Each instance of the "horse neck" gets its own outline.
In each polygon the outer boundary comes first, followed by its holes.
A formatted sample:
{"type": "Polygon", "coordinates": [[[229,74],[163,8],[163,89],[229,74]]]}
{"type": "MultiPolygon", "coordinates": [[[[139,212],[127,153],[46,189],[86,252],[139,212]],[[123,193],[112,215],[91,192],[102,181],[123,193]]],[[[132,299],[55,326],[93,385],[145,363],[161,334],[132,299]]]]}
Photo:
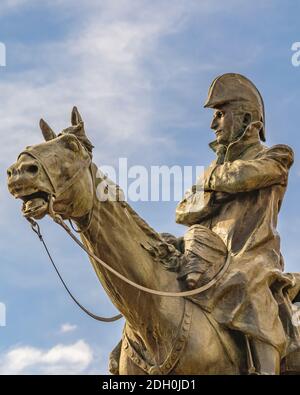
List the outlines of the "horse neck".
{"type": "MultiPolygon", "coordinates": [[[[150,254],[147,250],[150,246],[154,246],[161,242],[160,236],[142,220],[125,201],[108,201],[100,202],[94,193],[94,204],[90,226],[82,235],[82,239],[86,246],[97,256],[128,279],[149,288],[166,291],[180,291],[176,278],[176,274],[169,272],[157,261],[150,254]]],[[[150,349],[154,349],[153,338],[154,333],[165,333],[169,338],[164,340],[171,340],[174,333],[180,322],[183,303],[182,298],[167,298],[149,294],[139,290],[121,280],[101,266],[97,261],[91,260],[97,275],[105,290],[116,307],[124,316],[131,329],[138,333],[150,349]]]]}

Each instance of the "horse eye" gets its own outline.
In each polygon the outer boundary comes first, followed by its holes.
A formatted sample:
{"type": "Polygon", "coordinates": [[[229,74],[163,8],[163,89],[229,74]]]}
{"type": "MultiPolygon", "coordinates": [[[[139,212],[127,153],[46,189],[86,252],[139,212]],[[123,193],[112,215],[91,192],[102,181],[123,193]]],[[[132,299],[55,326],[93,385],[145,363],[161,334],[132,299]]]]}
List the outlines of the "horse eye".
{"type": "Polygon", "coordinates": [[[31,173],[34,174],[38,172],[38,166],[34,165],[30,165],[27,170],[31,173]]]}
{"type": "Polygon", "coordinates": [[[223,112],[219,111],[218,111],[216,115],[218,119],[219,118],[222,118],[223,114],[223,112]]]}

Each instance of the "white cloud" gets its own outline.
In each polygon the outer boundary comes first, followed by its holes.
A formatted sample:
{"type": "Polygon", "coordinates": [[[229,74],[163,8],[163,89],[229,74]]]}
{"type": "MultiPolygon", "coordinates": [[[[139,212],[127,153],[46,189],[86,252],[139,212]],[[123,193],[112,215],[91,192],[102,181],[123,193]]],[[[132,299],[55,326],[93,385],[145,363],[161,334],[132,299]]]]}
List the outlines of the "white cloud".
{"type": "MultiPolygon", "coordinates": [[[[181,25],[181,20],[186,13],[183,3],[177,1],[170,7],[165,4],[153,6],[144,1],[126,1],[116,2],[102,2],[96,14],[88,13],[84,24],[80,21],[65,38],[55,42],[21,46],[9,49],[11,54],[10,64],[22,66],[22,62],[27,64],[27,71],[9,74],[5,81],[0,81],[0,94],[1,104],[0,113],[2,129],[6,131],[3,144],[6,148],[1,157],[1,161],[15,156],[16,148],[39,141],[40,137],[36,131],[39,117],[43,115],[57,128],[65,127],[69,121],[71,106],[76,103],[82,110],[88,129],[94,138],[95,144],[105,161],[108,154],[104,146],[110,142],[115,143],[125,141],[132,150],[145,139],[151,129],[155,106],[151,96],[151,75],[143,65],[144,61],[151,61],[151,53],[162,37],[178,30],[181,25]]],[[[146,143],[157,142],[153,135],[146,143]]],[[[10,70],[9,63],[7,69],[8,74],[10,70]]]]}
{"type": "MultiPolygon", "coordinates": [[[[196,15],[204,24],[207,13],[220,11],[225,5],[217,1],[191,1],[174,0],[170,8],[170,1],[122,0],[89,1],[74,8],[74,2],[56,0],[52,2],[46,1],[45,5],[67,13],[70,19],[69,29],[65,35],[58,40],[39,43],[21,44],[8,48],[10,55],[6,78],[0,81],[0,115],[2,131],[2,149],[0,163],[4,167],[8,166],[25,145],[40,142],[41,138],[38,129],[38,121],[41,116],[45,117],[56,131],[65,127],[69,122],[71,108],[75,103],[83,113],[87,129],[95,146],[95,158],[99,165],[112,163],[121,153],[121,146],[129,155],[146,158],[146,149],[153,162],[162,157],[175,145],[172,135],[164,136],[154,127],[155,122],[169,125],[186,125],[187,119],[185,111],[180,104],[175,101],[161,103],[157,98],[157,86],[168,82],[169,86],[177,84],[177,76],[188,75],[193,72],[198,74],[215,68],[215,64],[205,60],[201,65],[193,63],[192,58],[180,57],[173,47],[164,45],[164,40],[177,33],[183,31],[189,20],[196,15]],[[10,69],[11,65],[18,68],[17,73],[10,69]],[[78,17],[79,10],[84,17],[78,17]]],[[[5,2],[5,7],[12,8],[17,4],[32,5],[36,0],[11,0],[5,2]]],[[[189,88],[185,87],[180,86],[181,95],[188,94],[189,88]]],[[[236,2],[232,0],[225,7],[232,7],[236,2]]]]}
{"type": "Polygon", "coordinates": [[[76,374],[85,373],[93,360],[93,354],[89,345],[84,340],[80,340],[73,344],[67,345],[59,344],[47,350],[45,350],[29,346],[16,347],[0,355],[0,374],[76,374]]]}
{"type": "Polygon", "coordinates": [[[74,325],[67,323],[63,324],[62,324],[60,329],[60,333],[67,333],[75,331],[77,329],[77,325],[74,325]]]}
{"type": "MultiPolygon", "coordinates": [[[[174,1],[171,8],[166,1],[151,3],[144,1],[123,0],[117,1],[88,2],[86,6],[78,7],[84,11],[84,18],[79,18],[75,26],[71,26],[65,36],[56,41],[39,43],[21,44],[8,48],[10,55],[5,77],[0,80],[0,114],[2,134],[0,162],[1,168],[5,169],[15,160],[18,154],[27,145],[41,142],[41,134],[38,127],[38,119],[43,116],[57,132],[69,125],[72,105],[77,105],[85,120],[87,132],[95,146],[94,158],[98,165],[111,164],[124,152],[132,158],[151,158],[154,162],[172,147],[172,136],[162,136],[153,125],[153,121],[166,116],[166,111],[161,111],[155,97],[153,84],[159,81],[159,70],[144,65],[155,64],[157,55],[156,50],[160,44],[160,40],[168,35],[173,34],[184,26],[186,16],[191,14],[192,1],[188,7],[183,1],[174,1]]],[[[70,7],[70,17],[78,12],[69,1],[61,2],[57,0],[52,7],[70,7]]],[[[167,65],[160,70],[164,73],[172,67],[174,76],[174,70],[183,68],[169,57],[167,65]]],[[[2,201],[0,216],[2,224],[8,221],[7,203],[2,201]]],[[[4,180],[2,180],[0,193],[8,198],[4,180]]],[[[169,108],[173,114],[180,114],[179,109],[169,108]]],[[[15,3],[7,2],[6,6],[12,6],[15,3]]],[[[34,0],[23,3],[31,4],[34,0]]]]}
{"type": "MultiPolygon", "coordinates": [[[[159,37],[168,31],[170,25],[176,25],[176,6],[170,17],[151,20],[151,15],[140,17],[134,20],[135,11],[141,11],[143,7],[146,14],[149,7],[145,1],[138,2],[126,0],[116,3],[115,1],[91,2],[78,8],[86,9],[84,21],[81,17],[64,37],[52,42],[11,44],[7,49],[9,53],[9,61],[7,67],[1,71],[0,88],[0,115],[2,132],[0,166],[3,170],[0,176],[1,216],[1,223],[7,223],[8,219],[7,202],[8,196],[5,184],[5,169],[15,161],[18,154],[27,145],[43,141],[38,126],[39,117],[44,117],[57,132],[69,125],[72,105],[78,106],[85,120],[87,131],[95,145],[95,160],[97,164],[109,164],[121,154],[117,153],[121,146],[129,153],[139,153],[141,145],[146,145],[146,149],[154,144],[167,146],[167,141],[163,138],[149,137],[154,116],[154,106],[151,96],[151,86],[149,77],[141,64],[145,59],[150,48],[156,45],[159,37]]],[[[5,1],[1,12],[17,9],[17,6],[33,5],[34,1],[19,1],[5,1]]],[[[71,8],[71,2],[61,2],[57,0],[53,7],[70,7],[70,19],[72,14],[76,21],[76,7],[71,8]]],[[[158,156],[159,149],[151,151],[158,156]]]]}

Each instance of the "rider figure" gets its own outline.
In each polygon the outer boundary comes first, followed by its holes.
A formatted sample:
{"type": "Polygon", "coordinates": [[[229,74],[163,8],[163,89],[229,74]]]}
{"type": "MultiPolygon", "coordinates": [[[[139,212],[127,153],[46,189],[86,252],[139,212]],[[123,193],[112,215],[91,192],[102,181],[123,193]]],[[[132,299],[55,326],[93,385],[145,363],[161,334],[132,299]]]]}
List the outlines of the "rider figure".
{"type": "MultiPolygon", "coordinates": [[[[197,224],[207,227],[220,236],[232,257],[232,261],[226,274],[216,286],[209,290],[210,295],[202,298],[203,307],[209,310],[217,321],[232,329],[240,331],[245,334],[257,374],[278,374],[280,370],[280,360],[289,352],[299,347],[299,329],[291,324],[291,303],[286,291],[295,284],[293,275],[283,274],[284,263],[280,250],[280,239],[276,230],[277,218],[287,185],[289,169],[293,163],[293,150],[285,145],[276,145],[269,148],[260,143],[265,141],[265,117],[262,97],[253,83],[243,76],[235,73],[228,73],[216,78],[210,87],[207,100],[204,107],[215,109],[211,125],[216,135],[216,140],[209,144],[217,156],[206,171],[199,182],[204,189],[204,204],[199,204],[196,185],[192,189],[178,205],[176,211],[176,222],[189,226],[197,224]]],[[[200,285],[203,271],[200,260],[195,263],[195,257],[191,265],[187,255],[180,272],[188,288],[195,288],[200,285]]]]}

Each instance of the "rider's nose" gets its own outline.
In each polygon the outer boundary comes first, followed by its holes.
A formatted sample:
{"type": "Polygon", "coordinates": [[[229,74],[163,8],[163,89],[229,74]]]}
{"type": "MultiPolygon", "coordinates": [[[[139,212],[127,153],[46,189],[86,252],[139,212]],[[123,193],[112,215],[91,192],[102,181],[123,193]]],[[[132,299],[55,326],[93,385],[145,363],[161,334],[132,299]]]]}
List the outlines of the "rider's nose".
{"type": "Polygon", "coordinates": [[[215,117],[213,117],[210,127],[211,129],[216,130],[218,127],[218,119],[215,117]]]}

